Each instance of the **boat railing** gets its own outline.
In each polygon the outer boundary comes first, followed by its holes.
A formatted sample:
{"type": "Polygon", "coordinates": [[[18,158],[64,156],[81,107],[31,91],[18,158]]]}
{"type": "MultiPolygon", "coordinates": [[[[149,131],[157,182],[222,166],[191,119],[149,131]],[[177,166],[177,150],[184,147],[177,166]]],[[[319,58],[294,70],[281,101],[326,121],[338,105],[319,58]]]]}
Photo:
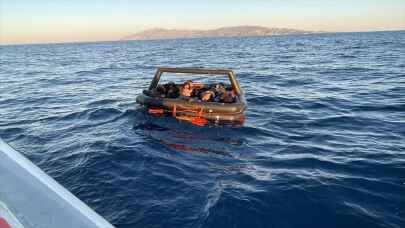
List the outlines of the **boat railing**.
{"type": "Polygon", "coordinates": [[[31,227],[52,228],[56,227],[61,228],[81,227],[96,228],[114,228],[111,224],[66,189],[29,160],[6,143],[0,137],[0,218],[4,224],[14,227],[31,227]]]}

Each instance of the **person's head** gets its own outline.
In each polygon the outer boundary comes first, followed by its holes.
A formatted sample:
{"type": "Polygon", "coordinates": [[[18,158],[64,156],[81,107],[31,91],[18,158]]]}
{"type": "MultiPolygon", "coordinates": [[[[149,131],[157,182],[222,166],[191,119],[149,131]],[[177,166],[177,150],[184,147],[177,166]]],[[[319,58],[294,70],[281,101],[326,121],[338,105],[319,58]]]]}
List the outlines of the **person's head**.
{"type": "Polygon", "coordinates": [[[178,89],[177,89],[174,87],[170,88],[167,92],[167,97],[170,98],[177,98],[179,96],[179,92],[178,89]]]}
{"type": "Polygon", "coordinates": [[[166,84],[168,88],[169,87],[174,87],[177,85],[173,82],[171,81],[166,84]]]}
{"type": "Polygon", "coordinates": [[[156,89],[157,92],[161,94],[164,94],[166,91],[165,87],[161,85],[158,85],[156,89]]]}
{"type": "Polygon", "coordinates": [[[214,87],[216,88],[214,89],[225,89],[224,84],[222,83],[218,83],[217,84],[216,83],[214,87]]]}
{"type": "Polygon", "coordinates": [[[194,83],[190,80],[188,80],[183,84],[183,88],[190,89],[192,88],[193,84],[194,83]]]}
{"type": "Polygon", "coordinates": [[[236,97],[233,91],[231,91],[227,92],[229,91],[226,92],[221,94],[220,98],[219,96],[219,101],[222,103],[234,103],[236,98],[236,97]]]}
{"type": "Polygon", "coordinates": [[[218,94],[221,94],[226,92],[226,88],[224,87],[223,83],[218,83],[214,85],[212,89],[218,94]]]}
{"type": "Polygon", "coordinates": [[[213,91],[209,90],[204,92],[200,95],[200,99],[203,101],[207,101],[212,100],[215,95],[215,93],[213,91]]]}

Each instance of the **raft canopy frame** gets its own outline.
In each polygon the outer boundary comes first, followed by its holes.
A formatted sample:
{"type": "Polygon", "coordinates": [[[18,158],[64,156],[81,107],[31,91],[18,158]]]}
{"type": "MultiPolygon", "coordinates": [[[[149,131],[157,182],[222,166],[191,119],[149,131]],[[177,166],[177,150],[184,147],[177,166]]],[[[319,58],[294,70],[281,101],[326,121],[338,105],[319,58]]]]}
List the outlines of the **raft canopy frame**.
{"type": "Polygon", "coordinates": [[[238,96],[242,96],[243,95],[243,91],[242,91],[238,82],[236,79],[236,75],[235,74],[232,70],[226,69],[215,69],[193,68],[176,68],[164,67],[160,67],[156,72],[154,77],[149,88],[150,91],[156,88],[157,87],[161,77],[163,73],[168,73],[189,74],[195,74],[216,75],[223,75],[228,76],[229,79],[231,83],[232,88],[234,91],[238,96]]]}

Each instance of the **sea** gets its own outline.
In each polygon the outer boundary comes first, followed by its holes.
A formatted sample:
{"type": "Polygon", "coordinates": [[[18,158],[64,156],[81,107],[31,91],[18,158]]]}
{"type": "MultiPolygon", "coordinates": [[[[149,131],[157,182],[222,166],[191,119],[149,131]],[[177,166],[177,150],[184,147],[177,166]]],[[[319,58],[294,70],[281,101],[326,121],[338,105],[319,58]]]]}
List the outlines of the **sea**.
{"type": "Polygon", "coordinates": [[[0,137],[23,154],[115,226],[119,228],[146,227],[278,228],[301,227],[321,228],[330,227],[381,227],[405,228],[405,31],[392,32],[334,33],[262,37],[190,39],[23,45],[0,45],[0,137]],[[168,117],[156,117],[144,112],[135,102],[136,97],[149,86],[157,67],[183,67],[225,68],[234,70],[247,99],[246,121],[243,126],[215,125],[197,126],[168,117]]]}

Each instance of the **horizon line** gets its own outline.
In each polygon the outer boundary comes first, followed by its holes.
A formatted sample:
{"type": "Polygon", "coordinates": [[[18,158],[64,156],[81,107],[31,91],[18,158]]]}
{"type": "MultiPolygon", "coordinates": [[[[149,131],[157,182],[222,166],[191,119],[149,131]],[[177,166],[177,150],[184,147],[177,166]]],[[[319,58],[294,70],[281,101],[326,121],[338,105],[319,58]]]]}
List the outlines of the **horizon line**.
{"type": "MultiPolygon", "coordinates": [[[[30,42],[24,43],[0,43],[0,46],[14,46],[35,45],[49,45],[56,44],[54,45],[61,44],[82,44],[89,43],[112,42],[117,42],[140,41],[149,41],[166,40],[189,39],[196,39],[219,38],[236,38],[234,37],[215,37],[193,38],[183,38],[178,38],[159,39],[141,40],[122,40],[122,38],[117,38],[105,40],[99,39],[101,40],[94,40],[72,41],[38,42],[28,43],[30,42]]],[[[243,37],[262,37],[283,36],[306,35],[328,34],[339,33],[361,33],[384,32],[401,32],[405,31],[405,28],[401,28],[397,29],[385,29],[381,30],[353,31],[317,31],[301,30],[303,31],[312,32],[307,34],[286,34],[278,35],[256,36],[240,36],[243,37]]],[[[157,28],[146,29],[139,32],[155,29],[179,30],[198,30],[196,29],[183,29],[163,28],[155,27],[157,28]]],[[[254,26],[270,28],[281,28],[294,29],[296,28],[278,27],[269,27],[257,25],[240,25],[243,26],[254,26]]],[[[223,26],[215,29],[230,27],[241,27],[239,26],[223,26]]],[[[209,30],[216,30],[214,29],[206,29],[209,30]]],[[[201,31],[206,31],[205,29],[201,31]]]]}

